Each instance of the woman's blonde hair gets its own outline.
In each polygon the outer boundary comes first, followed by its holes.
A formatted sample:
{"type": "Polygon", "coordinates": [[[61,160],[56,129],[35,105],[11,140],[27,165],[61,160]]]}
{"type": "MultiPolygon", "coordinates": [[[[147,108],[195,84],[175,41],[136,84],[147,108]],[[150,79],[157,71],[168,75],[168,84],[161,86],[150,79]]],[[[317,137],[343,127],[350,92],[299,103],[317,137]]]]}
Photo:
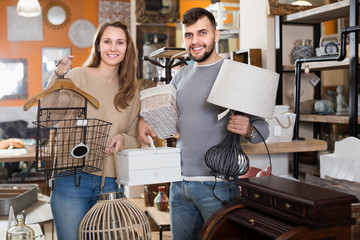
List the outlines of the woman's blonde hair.
{"type": "Polygon", "coordinates": [[[115,21],[111,22],[104,22],[98,29],[96,33],[91,52],[88,58],[83,65],[87,67],[97,67],[100,65],[101,59],[99,48],[100,41],[103,34],[107,27],[114,27],[122,29],[125,32],[127,45],[126,53],[124,58],[120,64],[118,72],[119,76],[119,89],[114,98],[114,104],[117,110],[126,109],[134,96],[137,90],[136,68],[137,64],[137,58],[135,46],[131,37],[127,29],[126,25],[119,21],[115,21]]]}

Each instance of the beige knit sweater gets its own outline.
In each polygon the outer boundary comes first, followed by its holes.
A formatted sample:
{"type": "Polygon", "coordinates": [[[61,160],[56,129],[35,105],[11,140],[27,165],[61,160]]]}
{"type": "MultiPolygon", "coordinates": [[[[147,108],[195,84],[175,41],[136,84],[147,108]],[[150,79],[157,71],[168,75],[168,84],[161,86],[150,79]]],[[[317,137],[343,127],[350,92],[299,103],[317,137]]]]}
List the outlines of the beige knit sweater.
{"type": "MultiPolygon", "coordinates": [[[[97,110],[93,105],[88,102],[87,109],[87,118],[93,118],[103,120],[112,123],[109,134],[108,141],[108,144],[115,135],[121,133],[124,137],[124,149],[139,147],[136,136],[137,134],[137,124],[139,119],[140,103],[138,91],[129,104],[128,108],[119,112],[115,108],[113,101],[115,95],[118,90],[114,85],[103,81],[99,79],[95,76],[88,72],[85,68],[79,67],[72,70],[64,77],[70,78],[77,87],[98,100],[100,106],[97,110]]],[[[53,108],[64,107],[73,107],[84,106],[84,99],[79,95],[67,90],[62,90],[49,94],[41,100],[41,108],[49,107],[53,108]]],[[[114,158],[112,154],[111,156],[105,157],[106,162],[105,177],[116,177],[114,158]]],[[[53,85],[56,79],[56,75],[53,75],[47,88],[53,85]]],[[[67,113],[64,114],[66,115],[58,116],[60,118],[75,118],[67,113]]],[[[96,175],[101,175],[101,171],[92,173],[96,175]]]]}

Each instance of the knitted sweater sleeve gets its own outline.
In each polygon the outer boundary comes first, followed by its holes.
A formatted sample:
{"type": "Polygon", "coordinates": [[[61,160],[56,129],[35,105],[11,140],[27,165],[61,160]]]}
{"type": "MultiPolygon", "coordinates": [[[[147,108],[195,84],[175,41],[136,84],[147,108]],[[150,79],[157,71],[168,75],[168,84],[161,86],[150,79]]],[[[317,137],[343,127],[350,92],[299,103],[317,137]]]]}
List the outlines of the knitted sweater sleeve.
{"type": "Polygon", "coordinates": [[[122,134],[124,138],[124,149],[132,148],[136,148],[140,146],[137,140],[137,126],[139,118],[140,106],[139,92],[137,91],[130,103],[129,105],[130,111],[130,113],[126,130],[127,131],[122,133],[122,134]]]}

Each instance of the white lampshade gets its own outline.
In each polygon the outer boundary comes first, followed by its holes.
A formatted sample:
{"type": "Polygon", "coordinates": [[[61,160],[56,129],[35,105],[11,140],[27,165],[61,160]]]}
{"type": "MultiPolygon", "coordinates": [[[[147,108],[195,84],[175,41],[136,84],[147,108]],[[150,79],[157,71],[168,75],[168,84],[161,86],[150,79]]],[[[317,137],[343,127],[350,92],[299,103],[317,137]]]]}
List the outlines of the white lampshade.
{"type": "Polygon", "coordinates": [[[19,16],[28,17],[35,17],[40,15],[41,13],[41,8],[39,3],[38,0],[19,0],[18,5],[17,3],[16,11],[19,16]]]}
{"type": "Polygon", "coordinates": [[[276,98],[276,94],[278,86],[279,77],[278,73],[261,68],[242,63],[225,59],[223,64],[216,79],[208,98],[207,101],[213,104],[218,105],[233,110],[265,118],[272,118],[276,98]]]}

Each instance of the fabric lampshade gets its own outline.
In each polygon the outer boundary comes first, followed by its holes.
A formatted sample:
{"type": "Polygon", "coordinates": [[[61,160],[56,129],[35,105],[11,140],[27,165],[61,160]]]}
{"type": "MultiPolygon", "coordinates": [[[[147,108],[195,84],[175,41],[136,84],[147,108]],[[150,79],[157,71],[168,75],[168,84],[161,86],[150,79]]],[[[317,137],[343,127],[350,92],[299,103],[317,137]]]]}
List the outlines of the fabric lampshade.
{"type": "Polygon", "coordinates": [[[39,0],[19,0],[18,5],[17,3],[16,11],[19,16],[28,17],[35,17],[40,15],[41,13],[41,7],[38,1],[39,0]]]}
{"type": "Polygon", "coordinates": [[[275,72],[261,68],[242,63],[225,59],[223,64],[216,79],[208,98],[207,101],[213,104],[244,113],[265,118],[272,118],[279,78],[279,74],[275,72]]]}

